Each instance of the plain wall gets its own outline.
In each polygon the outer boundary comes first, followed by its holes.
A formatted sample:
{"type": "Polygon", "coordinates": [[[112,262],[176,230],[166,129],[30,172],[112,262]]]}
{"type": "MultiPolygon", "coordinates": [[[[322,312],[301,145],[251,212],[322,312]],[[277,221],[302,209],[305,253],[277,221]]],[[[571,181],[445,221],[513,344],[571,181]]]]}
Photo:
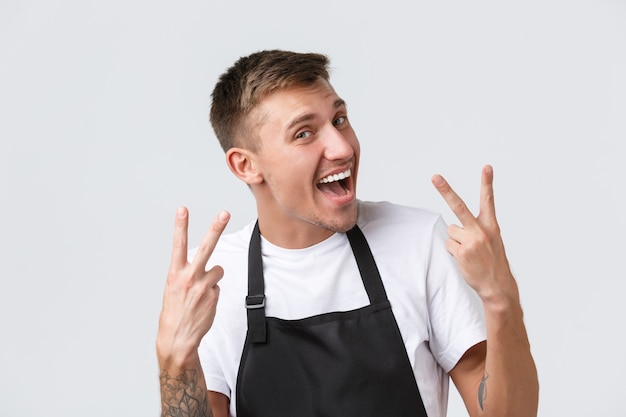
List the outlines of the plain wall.
{"type": "MultiPolygon", "coordinates": [[[[441,172],[473,209],[477,208],[481,167],[488,162],[494,165],[496,205],[509,257],[520,286],[526,321],[541,380],[540,416],[601,416],[622,413],[626,343],[622,334],[626,310],[624,274],[626,94],[626,3],[616,0],[531,0],[523,2],[475,1],[413,2],[394,0],[372,3],[357,1],[188,1],[0,0],[0,416],[155,416],[159,414],[158,372],[154,344],[176,207],[186,204],[191,212],[191,241],[197,243],[218,210],[232,211],[231,231],[255,219],[252,193],[229,172],[208,121],[209,95],[218,76],[239,57],[260,49],[278,48],[327,53],[333,62],[333,85],[346,101],[362,147],[359,187],[360,199],[389,201],[441,211],[449,222],[456,221],[430,182],[431,175],[441,172]]],[[[453,389],[449,416],[466,415],[453,389]]]]}

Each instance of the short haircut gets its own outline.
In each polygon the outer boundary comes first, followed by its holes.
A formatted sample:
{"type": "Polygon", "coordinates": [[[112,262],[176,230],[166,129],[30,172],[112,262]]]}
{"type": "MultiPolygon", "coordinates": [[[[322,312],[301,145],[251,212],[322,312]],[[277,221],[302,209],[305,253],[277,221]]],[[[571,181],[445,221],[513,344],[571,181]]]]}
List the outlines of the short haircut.
{"type": "Polygon", "coordinates": [[[210,113],[210,121],[222,148],[226,151],[234,146],[257,149],[258,144],[250,122],[247,117],[251,112],[262,100],[273,92],[292,87],[313,85],[321,79],[329,81],[329,66],[330,62],[327,56],[315,53],[300,53],[278,50],[267,50],[257,52],[239,59],[224,73],[220,77],[212,93],[212,101],[210,113]]]}

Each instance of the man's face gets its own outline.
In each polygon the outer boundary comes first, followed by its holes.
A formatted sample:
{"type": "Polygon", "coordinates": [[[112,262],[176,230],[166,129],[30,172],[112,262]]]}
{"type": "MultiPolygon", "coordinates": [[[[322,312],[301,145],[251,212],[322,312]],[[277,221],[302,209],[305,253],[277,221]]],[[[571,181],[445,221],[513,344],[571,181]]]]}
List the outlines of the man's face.
{"type": "Polygon", "coordinates": [[[265,98],[252,113],[251,117],[257,121],[257,134],[260,141],[259,150],[254,153],[254,162],[263,179],[253,187],[258,206],[260,228],[265,237],[273,243],[286,247],[304,247],[317,243],[337,231],[347,231],[356,223],[357,209],[355,193],[360,149],[358,140],[349,122],[345,104],[328,82],[321,80],[312,86],[292,88],[278,91],[265,98]]]}

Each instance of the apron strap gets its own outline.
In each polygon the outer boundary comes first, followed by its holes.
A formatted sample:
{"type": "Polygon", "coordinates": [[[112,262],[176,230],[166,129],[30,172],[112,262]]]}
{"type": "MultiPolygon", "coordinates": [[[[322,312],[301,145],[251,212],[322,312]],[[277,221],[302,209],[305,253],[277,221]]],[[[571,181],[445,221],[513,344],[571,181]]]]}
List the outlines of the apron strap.
{"type": "Polygon", "coordinates": [[[266,339],[265,304],[263,269],[261,250],[261,241],[258,221],[257,219],[250,241],[248,259],[248,295],[245,301],[247,311],[248,327],[248,336],[253,343],[265,343],[266,339]]]}
{"type": "Polygon", "coordinates": [[[356,225],[346,233],[356,260],[362,279],[363,283],[371,304],[376,304],[387,300],[387,296],[380,274],[368,243],[365,237],[359,227],[356,225]]]}

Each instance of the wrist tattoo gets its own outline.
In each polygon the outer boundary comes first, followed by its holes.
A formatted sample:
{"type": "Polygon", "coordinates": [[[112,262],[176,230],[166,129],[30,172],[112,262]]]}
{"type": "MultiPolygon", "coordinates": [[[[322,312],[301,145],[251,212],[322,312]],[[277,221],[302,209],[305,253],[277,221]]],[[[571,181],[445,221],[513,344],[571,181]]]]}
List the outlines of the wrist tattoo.
{"type": "Polygon", "coordinates": [[[484,411],[484,401],[486,400],[487,396],[487,391],[486,380],[487,380],[489,376],[486,372],[485,374],[481,380],[478,391],[478,397],[479,405],[482,411],[484,411]]]}
{"type": "Polygon", "coordinates": [[[212,412],[208,404],[207,394],[207,390],[198,384],[198,371],[193,369],[188,369],[178,376],[174,378],[165,370],[161,370],[160,375],[161,399],[162,408],[161,417],[212,417],[212,412]]]}

